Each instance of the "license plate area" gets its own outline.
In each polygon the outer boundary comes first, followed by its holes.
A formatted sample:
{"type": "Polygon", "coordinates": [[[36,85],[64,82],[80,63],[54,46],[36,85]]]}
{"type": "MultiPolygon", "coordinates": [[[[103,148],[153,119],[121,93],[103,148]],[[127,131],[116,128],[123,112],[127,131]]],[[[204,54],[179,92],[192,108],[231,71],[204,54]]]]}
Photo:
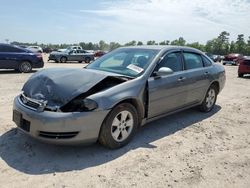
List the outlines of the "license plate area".
{"type": "Polygon", "coordinates": [[[24,119],[23,118],[21,113],[15,110],[13,110],[13,120],[16,124],[17,126],[24,130],[28,132],[30,131],[30,122],[24,119]]]}

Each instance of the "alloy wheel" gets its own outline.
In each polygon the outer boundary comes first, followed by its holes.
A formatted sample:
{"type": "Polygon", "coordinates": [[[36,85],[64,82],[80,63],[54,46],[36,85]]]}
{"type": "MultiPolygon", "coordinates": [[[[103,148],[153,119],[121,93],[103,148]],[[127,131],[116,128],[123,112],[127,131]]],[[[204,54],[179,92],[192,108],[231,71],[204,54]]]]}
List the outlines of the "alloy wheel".
{"type": "Polygon", "coordinates": [[[112,123],[111,128],[111,134],[114,140],[118,142],[121,142],[127,139],[131,133],[134,125],[134,122],[133,117],[130,111],[125,110],[120,112],[115,116],[115,117],[112,123]]]}
{"type": "Polygon", "coordinates": [[[206,100],[206,104],[207,108],[211,108],[214,104],[216,96],[216,93],[214,89],[212,88],[210,88],[209,92],[207,94],[206,100]]]}

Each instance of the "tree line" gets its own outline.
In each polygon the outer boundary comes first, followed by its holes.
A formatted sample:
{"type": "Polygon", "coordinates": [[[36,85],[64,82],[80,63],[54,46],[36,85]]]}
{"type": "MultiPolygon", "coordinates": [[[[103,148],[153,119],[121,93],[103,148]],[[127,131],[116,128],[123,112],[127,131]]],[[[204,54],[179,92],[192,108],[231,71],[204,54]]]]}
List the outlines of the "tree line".
{"type": "Polygon", "coordinates": [[[229,39],[230,35],[231,34],[226,31],[224,31],[219,34],[219,36],[211,40],[208,40],[205,45],[198,42],[188,43],[186,41],[183,37],[179,37],[178,39],[172,41],[166,40],[159,42],[153,41],[155,40],[150,40],[145,43],[141,41],[139,41],[133,40],[127,43],[123,44],[117,43],[119,42],[114,42],[106,43],[106,42],[102,40],[97,43],[87,42],[81,42],[77,44],[48,44],[28,43],[23,43],[15,41],[10,44],[19,45],[24,45],[28,46],[35,45],[42,46],[40,47],[45,48],[47,47],[53,49],[67,48],[68,46],[73,45],[80,45],[83,49],[90,50],[101,50],[110,51],[122,46],[151,45],[170,45],[187,46],[195,48],[200,50],[206,52],[213,54],[224,55],[231,53],[238,53],[246,55],[250,55],[250,37],[249,35],[247,40],[245,40],[245,36],[243,34],[239,34],[236,40],[237,41],[230,41],[229,39]]]}

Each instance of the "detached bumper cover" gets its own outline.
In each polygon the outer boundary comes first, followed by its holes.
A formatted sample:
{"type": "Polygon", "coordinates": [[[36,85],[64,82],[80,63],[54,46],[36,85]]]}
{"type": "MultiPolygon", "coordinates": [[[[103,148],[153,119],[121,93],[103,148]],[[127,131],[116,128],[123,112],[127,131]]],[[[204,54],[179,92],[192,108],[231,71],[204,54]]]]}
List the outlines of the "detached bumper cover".
{"type": "Polygon", "coordinates": [[[109,110],[98,111],[86,112],[79,112],[67,113],[46,111],[40,112],[29,109],[24,106],[18,99],[19,96],[17,96],[14,101],[13,110],[13,119],[17,125],[19,129],[23,131],[33,137],[46,142],[57,144],[78,144],[93,143],[97,141],[99,133],[102,123],[109,112],[109,110]],[[17,123],[17,113],[20,117],[22,124],[17,123]]]}

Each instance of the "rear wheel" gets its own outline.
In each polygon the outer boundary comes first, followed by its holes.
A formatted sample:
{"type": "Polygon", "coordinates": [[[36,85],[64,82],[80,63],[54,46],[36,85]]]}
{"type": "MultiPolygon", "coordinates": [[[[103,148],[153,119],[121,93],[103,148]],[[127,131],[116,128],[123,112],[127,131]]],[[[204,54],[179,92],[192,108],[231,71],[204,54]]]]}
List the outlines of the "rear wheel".
{"type": "Polygon", "coordinates": [[[82,63],[82,61],[78,61],[78,63],[82,63]]]}
{"type": "Polygon", "coordinates": [[[62,63],[66,63],[67,62],[67,58],[65,57],[61,57],[60,62],[62,63]]]}
{"type": "Polygon", "coordinates": [[[138,115],[137,111],[134,106],[128,103],[122,103],[114,108],[109,114],[106,118],[101,128],[99,138],[99,142],[103,145],[107,147],[112,149],[119,148],[127,144],[132,138],[136,132],[138,125],[138,115]]]}
{"type": "Polygon", "coordinates": [[[200,106],[200,110],[203,112],[207,112],[211,111],[214,107],[217,99],[218,89],[215,85],[211,85],[207,92],[205,97],[201,105],[200,106]]]}
{"type": "Polygon", "coordinates": [[[26,73],[31,72],[32,68],[32,67],[31,63],[27,61],[23,61],[19,66],[18,68],[19,72],[21,72],[26,73]]]}

